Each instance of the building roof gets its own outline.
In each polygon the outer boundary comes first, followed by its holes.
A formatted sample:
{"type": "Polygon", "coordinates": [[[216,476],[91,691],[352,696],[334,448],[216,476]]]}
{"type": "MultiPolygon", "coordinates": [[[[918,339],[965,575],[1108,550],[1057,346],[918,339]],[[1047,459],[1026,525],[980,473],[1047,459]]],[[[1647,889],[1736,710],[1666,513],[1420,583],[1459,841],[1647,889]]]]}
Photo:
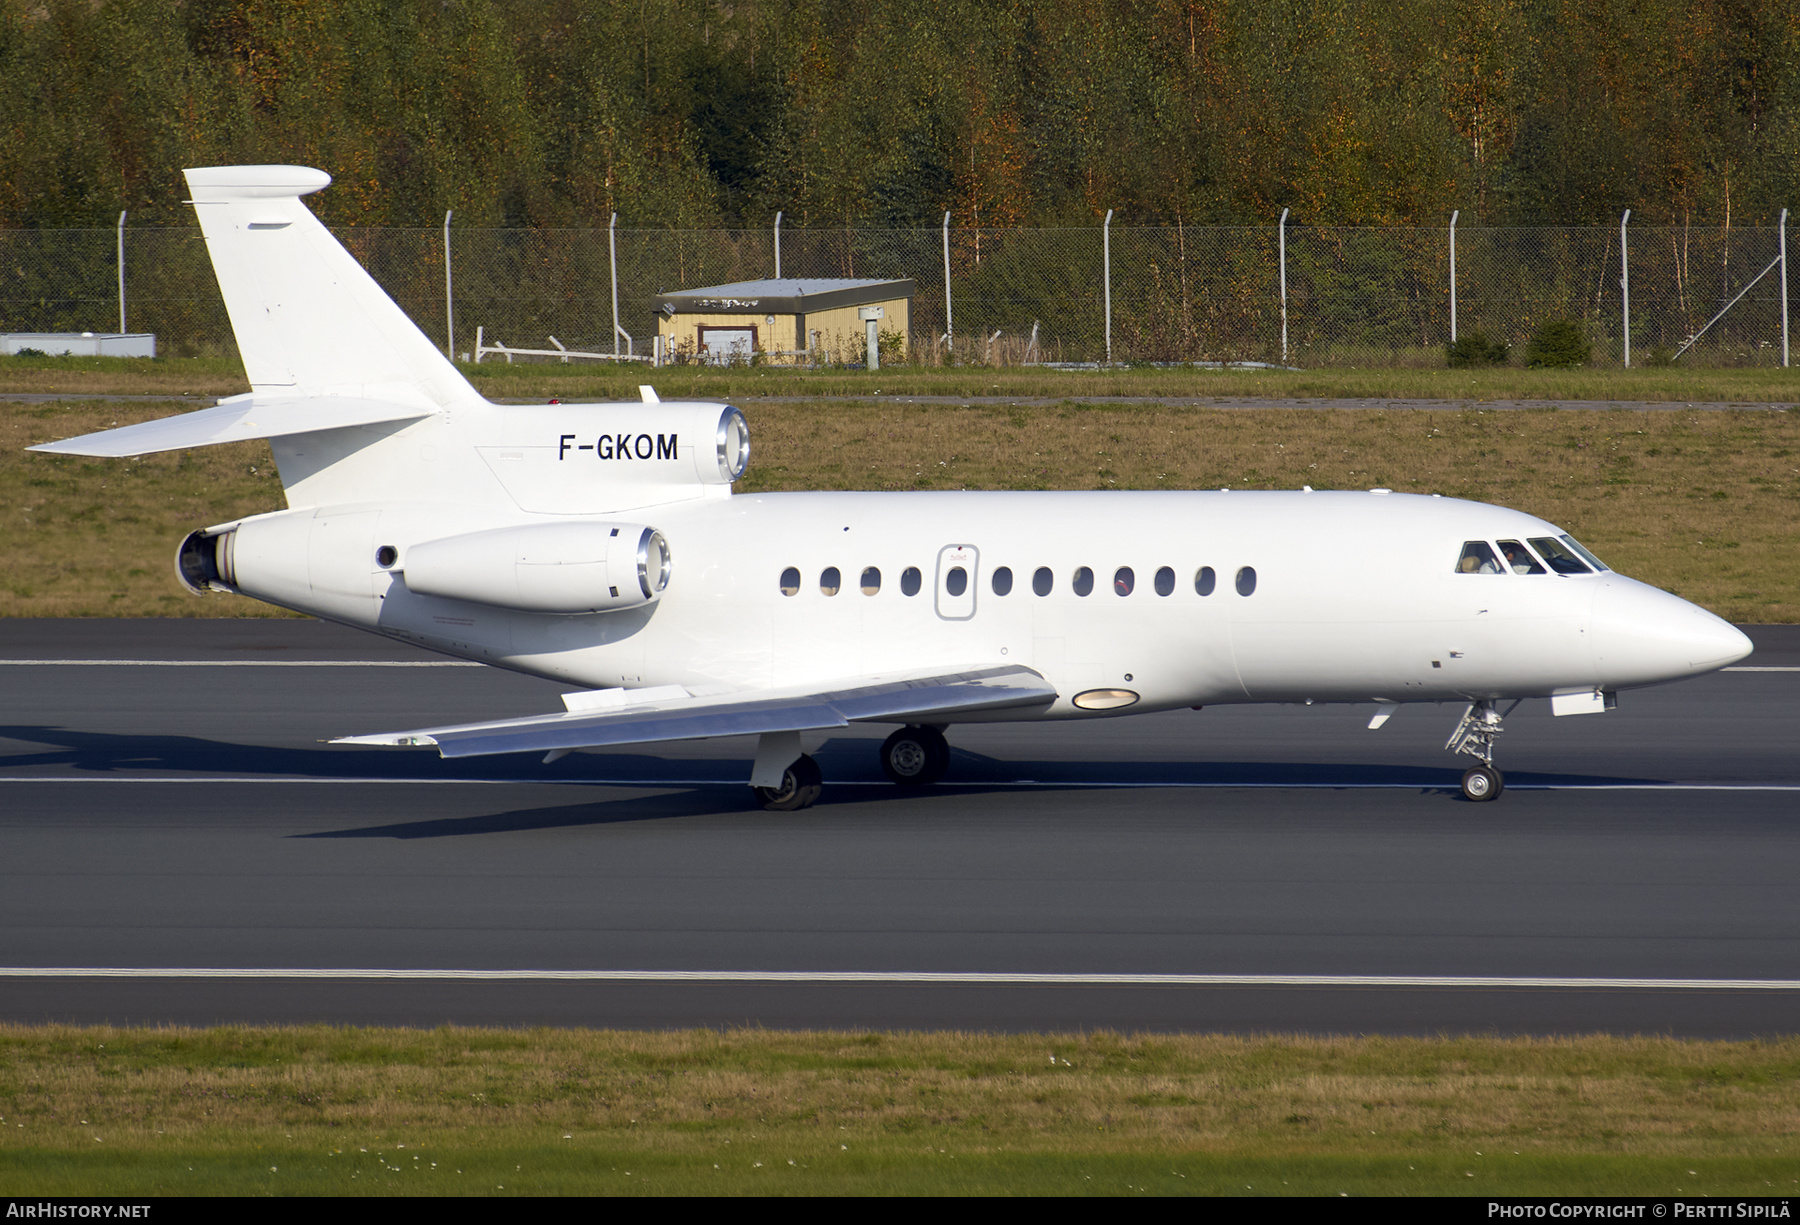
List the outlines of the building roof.
{"type": "Polygon", "coordinates": [[[654,299],[653,309],[666,313],[803,313],[912,297],[915,283],[909,279],[785,278],[746,281],[661,294],[654,299]]]}

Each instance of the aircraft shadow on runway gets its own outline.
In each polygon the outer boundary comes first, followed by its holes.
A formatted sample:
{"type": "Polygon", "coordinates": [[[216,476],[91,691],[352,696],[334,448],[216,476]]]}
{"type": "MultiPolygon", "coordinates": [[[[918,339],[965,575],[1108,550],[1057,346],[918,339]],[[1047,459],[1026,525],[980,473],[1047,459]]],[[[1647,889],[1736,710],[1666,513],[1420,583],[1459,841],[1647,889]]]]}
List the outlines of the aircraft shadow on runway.
{"type": "MultiPolygon", "coordinates": [[[[47,746],[41,750],[0,755],[0,772],[83,775],[144,774],[164,776],[395,780],[483,780],[658,788],[656,793],[455,818],[420,820],[306,835],[310,837],[438,837],[755,811],[749,788],[720,785],[741,783],[748,763],[739,755],[670,758],[641,753],[574,754],[546,767],[534,754],[446,761],[431,753],[341,746],[300,747],[248,745],[192,736],[119,735],[37,725],[0,726],[0,739],[47,746]]],[[[1460,767],[1303,761],[1156,761],[1003,759],[955,748],[950,778],[929,790],[932,795],[969,795],[1025,787],[1047,791],[1103,789],[1110,785],[1294,788],[1390,788],[1432,793],[1461,802],[1457,784],[1460,767]]],[[[922,793],[885,784],[874,761],[873,743],[867,738],[836,737],[814,752],[838,801],[887,802],[917,799],[922,793]]],[[[1507,776],[1510,785],[1582,786],[1656,783],[1663,780],[1590,774],[1516,771],[1507,776]]]]}

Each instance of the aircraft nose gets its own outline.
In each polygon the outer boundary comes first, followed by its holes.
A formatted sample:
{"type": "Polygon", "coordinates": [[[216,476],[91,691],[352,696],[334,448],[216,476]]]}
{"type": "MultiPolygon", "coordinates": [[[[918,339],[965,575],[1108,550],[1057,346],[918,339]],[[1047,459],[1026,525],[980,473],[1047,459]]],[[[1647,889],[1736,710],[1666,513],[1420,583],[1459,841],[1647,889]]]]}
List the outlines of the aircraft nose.
{"type": "Polygon", "coordinates": [[[1615,575],[1607,578],[1592,607],[1591,635],[1603,686],[1609,688],[1656,683],[1709,672],[1743,659],[1752,651],[1751,639],[1723,619],[1665,591],[1615,575]]]}

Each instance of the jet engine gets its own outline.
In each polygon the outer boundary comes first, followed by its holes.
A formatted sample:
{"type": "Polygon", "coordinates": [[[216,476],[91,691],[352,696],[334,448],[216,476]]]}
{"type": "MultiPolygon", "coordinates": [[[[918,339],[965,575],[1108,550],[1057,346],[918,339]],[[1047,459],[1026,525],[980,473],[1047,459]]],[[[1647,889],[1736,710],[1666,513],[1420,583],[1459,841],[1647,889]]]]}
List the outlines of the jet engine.
{"type": "Polygon", "coordinates": [[[198,530],[189,534],[179,547],[176,559],[176,574],[183,586],[197,594],[209,591],[233,592],[235,577],[233,572],[235,533],[231,531],[209,534],[206,530],[198,530]]]}
{"type": "Polygon", "coordinates": [[[658,598],[669,581],[673,558],[661,532],[643,525],[583,521],[525,525],[464,534],[411,545],[393,566],[411,592],[527,612],[569,614],[609,611],[645,605],[658,598]]]}

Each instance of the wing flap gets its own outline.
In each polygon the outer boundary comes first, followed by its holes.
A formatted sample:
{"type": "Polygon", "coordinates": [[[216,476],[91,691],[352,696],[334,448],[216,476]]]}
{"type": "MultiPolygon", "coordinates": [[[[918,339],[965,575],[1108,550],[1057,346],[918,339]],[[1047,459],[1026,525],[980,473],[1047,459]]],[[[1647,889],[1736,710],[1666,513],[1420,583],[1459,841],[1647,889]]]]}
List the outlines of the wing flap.
{"type": "Polygon", "coordinates": [[[666,698],[603,712],[583,710],[517,719],[342,738],[333,743],[400,745],[436,745],[444,758],[512,752],[536,752],[662,741],[839,728],[857,721],[928,721],[978,712],[1049,704],[1057,693],[1037,672],[1016,665],[944,674],[857,678],[824,691],[744,693],[666,698]]]}
{"type": "Polygon", "coordinates": [[[394,421],[416,420],[434,414],[435,408],[348,397],[327,396],[277,400],[234,397],[210,408],[30,447],[30,451],[116,458],[394,421]]]}

